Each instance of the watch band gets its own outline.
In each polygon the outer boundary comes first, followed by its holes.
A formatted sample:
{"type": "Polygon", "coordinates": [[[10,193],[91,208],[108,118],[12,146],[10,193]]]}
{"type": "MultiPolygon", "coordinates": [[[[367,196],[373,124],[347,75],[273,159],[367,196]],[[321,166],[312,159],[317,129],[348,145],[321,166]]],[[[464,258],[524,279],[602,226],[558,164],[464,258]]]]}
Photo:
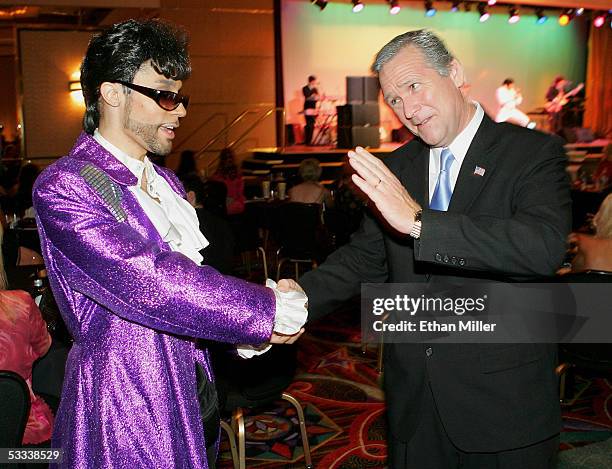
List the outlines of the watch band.
{"type": "Polygon", "coordinates": [[[419,210],[419,211],[415,213],[413,225],[411,232],[409,233],[411,237],[416,238],[414,239],[419,239],[420,237],[422,225],[421,216],[422,218],[422,210],[419,210]]]}

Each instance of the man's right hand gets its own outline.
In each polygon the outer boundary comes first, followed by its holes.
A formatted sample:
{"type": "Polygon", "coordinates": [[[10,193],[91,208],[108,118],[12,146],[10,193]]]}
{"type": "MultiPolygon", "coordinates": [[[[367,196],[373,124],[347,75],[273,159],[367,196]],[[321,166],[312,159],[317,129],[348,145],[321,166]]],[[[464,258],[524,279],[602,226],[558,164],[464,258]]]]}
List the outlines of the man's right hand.
{"type": "Polygon", "coordinates": [[[295,280],[291,279],[282,279],[278,282],[277,286],[278,290],[283,291],[281,292],[297,291],[303,293],[305,293],[303,289],[301,287],[295,280]]]}

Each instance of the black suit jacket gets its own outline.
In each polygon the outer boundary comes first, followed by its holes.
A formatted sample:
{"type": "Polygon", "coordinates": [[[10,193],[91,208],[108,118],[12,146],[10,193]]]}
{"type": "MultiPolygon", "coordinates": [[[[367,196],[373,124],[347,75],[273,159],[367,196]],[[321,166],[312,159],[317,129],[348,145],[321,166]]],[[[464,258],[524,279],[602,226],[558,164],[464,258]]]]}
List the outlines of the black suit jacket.
{"type": "MultiPolygon", "coordinates": [[[[359,293],[361,282],[381,283],[437,282],[441,279],[468,282],[472,279],[521,280],[552,275],[561,262],[565,251],[565,240],[571,226],[571,203],[563,148],[560,139],[506,123],[496,124],[485,116],[463,162],[448,211],[440,212],[427,209],[429,148],[417,139],[407,144],[383,160],[423,208],[421,238],[416,241],[407,236],[400,236],[376,217],[368,216],[349,244],[336,251],[319,268],[304,275],[299,282],[308,295],[311,321],[328,313],[343,301],[359,293]],[[484,175],[473,174],[476,166],[484,168],[484,175]]],[[[470,452],[496,452],[529,445],[558,433],[560,428],[557,379],[555,375],[556,346],[543,344],[387,344],[385,348],[385,386],[390,430],[398,440],[408,441],[419,423],[421,398],[429,382],[443,424],[453,443],[462,450],[470,452]]]]}

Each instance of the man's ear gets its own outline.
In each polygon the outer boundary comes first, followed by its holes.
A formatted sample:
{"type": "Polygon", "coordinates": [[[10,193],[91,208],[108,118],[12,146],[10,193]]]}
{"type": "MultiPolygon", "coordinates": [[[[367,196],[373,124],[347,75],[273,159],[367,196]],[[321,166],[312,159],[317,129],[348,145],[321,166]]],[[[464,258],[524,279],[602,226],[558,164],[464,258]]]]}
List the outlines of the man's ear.
{"type": "Polygon", "coordinates": [[[466,84],[466,78],[463,66],[457,59],[453,59],[450,65],[449,75],[456,87],[462,89],[466,84]]]}
{"type": "Polygon", "coordinates": [[[195,207],[196,203],[196,196],[194,191],[188,191],[186,194],[187,201],[193,206],[195,207]]]}
{"type": "Polygon", "coordinates": [[[105,103],[113,107],[118,107],[121,102],[121,98],[120,94],[122,93],[120,84],[107,82],[103,82],[100,87],[100,94],[105,103]]]}

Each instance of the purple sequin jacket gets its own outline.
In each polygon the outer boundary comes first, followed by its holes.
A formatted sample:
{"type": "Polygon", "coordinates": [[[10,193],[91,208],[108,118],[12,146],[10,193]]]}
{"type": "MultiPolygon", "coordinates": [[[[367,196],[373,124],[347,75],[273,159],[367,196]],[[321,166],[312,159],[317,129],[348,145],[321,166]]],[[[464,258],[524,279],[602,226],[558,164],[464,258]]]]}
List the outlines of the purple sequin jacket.
{"type": "MultiPolygon", "coordinates": [[[[275,297],[271,289],[220,274],[209,266],[198,266],[182,254],[169,250],[127,186],[136,184],[137,178],[89,135],[81,134],[70,154],[47,168],[36,181],[33,197],[45,261],[52,290],[74,340],[68,359],[62,397],[54,429],[53,446],[63,448],[63,467],[88,468],[207,468],[205,445],[196,392],[195,360],[199,361],[212,379],[207,353],[194,347],[195,337],[231,343],[258,344],[269,339],[274,325],[275,297]]],[[[181,185],[172,173],[162,168],[155,168],[178,194],[184,195],[181,185]]]]}

